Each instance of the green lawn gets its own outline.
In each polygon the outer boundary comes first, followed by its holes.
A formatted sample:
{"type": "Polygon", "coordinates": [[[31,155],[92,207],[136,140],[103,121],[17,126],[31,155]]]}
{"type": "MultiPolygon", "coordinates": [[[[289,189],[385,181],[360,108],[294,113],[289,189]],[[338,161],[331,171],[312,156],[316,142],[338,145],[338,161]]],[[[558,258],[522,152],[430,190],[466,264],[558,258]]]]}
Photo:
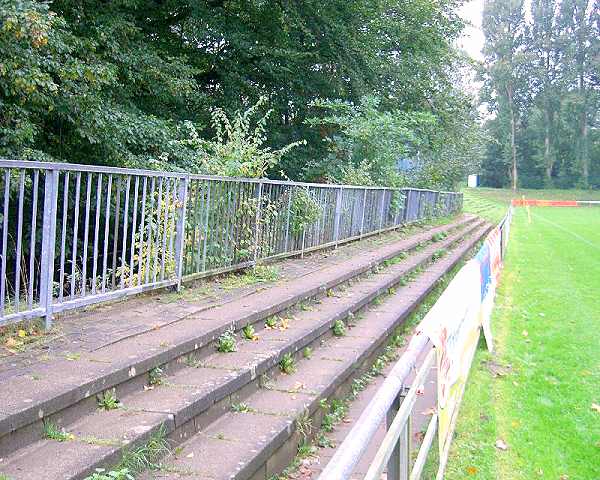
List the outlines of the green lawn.
{"type": "MultiPolygon", "coordinates": [[[[600,480],[600,412],[593,406],[600,404],[600,208],[531,208],[533,224],[528,224],[526,211],[519,207],[515,212],[512,234],[493,317],[496,353],[490,356],[481,344],[476,356],[460,413],[446,479],[542,479],[600,480]],[[506,451],[494,446],[499,439],[507,444],[506,451]]],[[[487,206],[489,212],[504,209],[509,196],[503,192],[489,193],[468,191],[464,203],[487,206]]]]}

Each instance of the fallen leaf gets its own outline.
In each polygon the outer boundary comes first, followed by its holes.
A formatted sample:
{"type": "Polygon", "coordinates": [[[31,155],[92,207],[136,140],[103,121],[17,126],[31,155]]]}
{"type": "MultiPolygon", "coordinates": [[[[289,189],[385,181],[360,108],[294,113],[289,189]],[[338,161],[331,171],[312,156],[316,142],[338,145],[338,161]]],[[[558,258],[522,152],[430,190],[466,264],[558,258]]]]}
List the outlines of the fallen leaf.
{"type": "Polygon", "coordinates": [[[508,445],[501,439],[498,439],[495,444],[495,447],[501,450],[505,451],[508,449],[508,445]]]}
{"type": "Polygon", "coordinates": [[[561,480],[568,480],[569,478],[570,477],[566,474],[562,474],[559,478],[561,480]]]}
{"type": "Polygon", "coordinates": [[[541,312],[540,311],[539,316],[544,317],[545,317],[545,314],[541,312]]]}
{"type": "Polygon", "coordinates": [[[539,468],[537,472],[539,476],[543,476],[544,472],[543,473],[543,469],[539,468]]]}
{"type": "Polygon", "coordinates": [[[5,345],[6,347],[10,349],[15,348],[21,345],[21,342],[12,337],[10,337],[6,340],[5,345]]]}
{"type": "Polygon", "coordinates": [[[186,458],[192,458],[194,457],[194,453],[192,451],[190,454],[186,455],[186,458]]]}
{"type": "Polygon", "coordinates": [[[27,332],[25,330],[21,329],[17,331],[17,333],[20,338],[25,338],[27,336],[27,332]]]}
{"type": "Polygon", "coordinates": [[[466,468],[467,473],[470,475],[476,475],[478,471],[478,469],[477,468],[473,466],[470,466],[466,468]]]}
{"type": "Polygon", "coordinates": [[[596,413],[600,413],[600,405],[595,403],[592,403],[591,408],[592,410],[598,412],[596,413]]]}
{"type": "Polygon", "coordinates": [[[421,412],[422,415],[429,416],[433,415],[437,412],[435,407],[431,407],[433,408],[430,408],[421,412]]]}
{"type": "Polygon", "coordinates": [[[522,334],[524,337],[528,337],[528,332],[527,330],[523,330],[522,334]]]}
{"type": "Polygon", "coordinates": [[[417,388],[416,393],[418,395],[424,395],[425,391],[424,385],[421,385],[417,388]]]}

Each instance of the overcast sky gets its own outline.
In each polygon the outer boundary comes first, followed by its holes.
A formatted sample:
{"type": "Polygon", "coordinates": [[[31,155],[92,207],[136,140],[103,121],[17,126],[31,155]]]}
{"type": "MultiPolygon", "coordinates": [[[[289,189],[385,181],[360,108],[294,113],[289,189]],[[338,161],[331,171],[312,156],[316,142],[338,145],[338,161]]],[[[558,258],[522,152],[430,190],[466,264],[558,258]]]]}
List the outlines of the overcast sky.
{"type": "Polygon", "coordinates": [[[483,58],[481,51],[484,43],[484,36],[481,29],[482,14],[483,8],[483,0],[472,0],[465,3],[460,9],[460,14],[463,19],[472,24],[472,25],[466,27],[465,31],[462,37],[459,41],[459,46],[465,50],[466,50],[469,55],[478,60],[482,60],[483,58]]]}

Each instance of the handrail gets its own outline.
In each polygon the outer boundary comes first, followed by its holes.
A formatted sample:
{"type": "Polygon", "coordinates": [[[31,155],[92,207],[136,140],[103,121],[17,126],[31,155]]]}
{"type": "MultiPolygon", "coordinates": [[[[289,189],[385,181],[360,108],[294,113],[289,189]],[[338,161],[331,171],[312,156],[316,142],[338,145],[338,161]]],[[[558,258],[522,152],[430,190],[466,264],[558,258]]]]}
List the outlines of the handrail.
{"type": "Polygon", "coordinates": [[[415,368],[418,359],[430,343],[428,337],[418,334],[413,336],[407,348],[364,410],[319,477],[319,480],[346,480],[350,478],[354,469],[363,455],[382,422],[385,420],[390,408],[399,395],[411,371],[415,368]]]}

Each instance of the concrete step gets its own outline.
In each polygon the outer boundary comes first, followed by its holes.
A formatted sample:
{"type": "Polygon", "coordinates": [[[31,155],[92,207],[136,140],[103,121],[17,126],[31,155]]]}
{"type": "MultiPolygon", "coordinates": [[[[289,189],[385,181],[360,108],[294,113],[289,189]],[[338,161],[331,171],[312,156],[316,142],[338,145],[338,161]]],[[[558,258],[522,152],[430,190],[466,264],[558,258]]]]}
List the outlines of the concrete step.
{"type": "MultiPolygon", "coordinates": [[[[53,458],[56,469],[49,478],[82,478],[98,466],[115,463],[128,447],[144,443],[152,434],[160,430],[178,442],[206,427],[210,422],[228,412],[231,405],[258,390],[259,376],[276,369],[278,363],[285,354],[297,354],[303,347],[316,343],[329,333],[333,322],[361,308],[400,280],[404,275],[426,262],[441,248],[446,248],[481,224],[474,222],[459,225],[466,228],[413,254],[402,262],[391,266],[382,273],[349,286],[345,290],[323,298],[316,312],[301,310],[293,313],[294,320],[287,329],[260,329],[266,314],[258,316],[242,308],[237,312],[247,323],[260,322],[256,329],[260,338],[259,342],[248,341],[240,343],[238,351],[230,354],[212,353],[197,354],[201,349],[195,346],[187,351],[196,352],[190,356],[180,355],[177,361],[162,366],[162,385],[147,389],[148,376],[133,372],[126,387],[116,391],[123,405],[120,409],[107,412],[92,409],[89,413],[71,421],[66,415],[60,424],[68,426],[67,431],[77,439],[66,445],[50,440],[41,440],[25,446],[0,462],[0,470],[13,478],[39,478],[50,471],[44,461],[40,463],[41,471],[30,464],[31,458],[53,458]]],[[[226,322],[240,328],[246,324],[231,314],[226,322]]],[[[139,339],[137,347],[150,348],[154,346],[150,339],[139,339]]],[[[196,321],[218,322],[219,316],[208,316],[196,321]]],[[[241,301],[252,305],[248,297],[241,301]]]]}
{"type": "Polygon", "coordinates": [[[231,327],[238,330],[247,324],[264,320],[268,316],[281,312],[297,303],[323,294],[328,290],[359,276],[402,252],[410,251],[439,234],[466,227],[475,221],[475,217],[465,216],[450,224],[437,227],[365,253],[361,256],[312,273],[292,282],[286,282],[187,317],[150,332],[130,337],[91,352],[83,352],[75,358],[63,358],[39,365],[29,374],[16,376],[4,382],[0,395],[0,459],[38,439],[42,431],[44,420],[66,426],[96,409],[96,395],[115,387],[120,397],[147,384],[150,371],[158,366],[167,370],[177,369],[184,357],[192,352],[199,353],[211,351],[214,340],[231,327]]]}
{"type": "Polygon", "coordinates": [[[489,229],[488,225],[480,226],[464,242],[442,259],[426,267],[416,279],[387,297],[381,305],[371,305],[344,337],[331,337],[314,349],[312,358],[299,358],[296,372],[286,375],[279,375],[271,379],[268,384],[245,398],[243,404],[231,403],[236,411],[227,411],[179,446],[174,453],[166,457],[157,471],[147,471],[140,477],[144,480],[207,479],[265,480],[281,472],[293,459],[309,425],[314,433],[321,424],[324,413],[322,401],[345,397],[348,392],[352,381],[370,368],[392,334],[428,294],[442,276],[455,266],[489,229]]]}

